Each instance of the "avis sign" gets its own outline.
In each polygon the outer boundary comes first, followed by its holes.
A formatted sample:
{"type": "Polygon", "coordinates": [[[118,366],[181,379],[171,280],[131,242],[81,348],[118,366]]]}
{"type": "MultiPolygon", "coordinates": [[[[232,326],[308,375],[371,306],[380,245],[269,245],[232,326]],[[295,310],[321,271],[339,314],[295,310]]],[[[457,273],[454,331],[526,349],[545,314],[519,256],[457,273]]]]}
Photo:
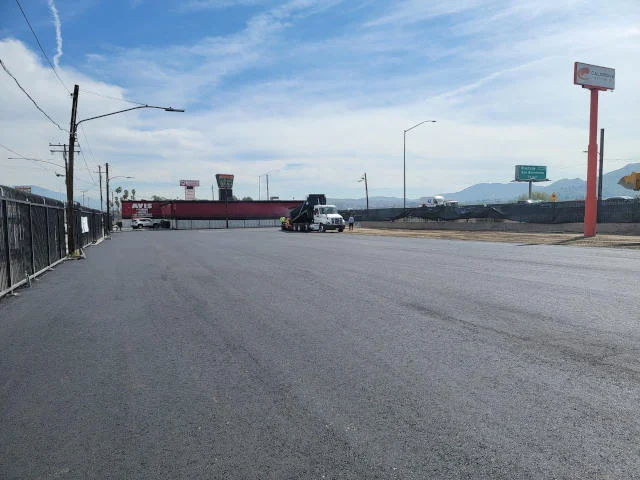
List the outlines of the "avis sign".
{"type": "Polygon", "coordinates": [[[574,84],[582,86],[586,88],[595,88],[609,90],[614,90],[615,86],[615,69],[577,62],[574,63],[574,84]]]}

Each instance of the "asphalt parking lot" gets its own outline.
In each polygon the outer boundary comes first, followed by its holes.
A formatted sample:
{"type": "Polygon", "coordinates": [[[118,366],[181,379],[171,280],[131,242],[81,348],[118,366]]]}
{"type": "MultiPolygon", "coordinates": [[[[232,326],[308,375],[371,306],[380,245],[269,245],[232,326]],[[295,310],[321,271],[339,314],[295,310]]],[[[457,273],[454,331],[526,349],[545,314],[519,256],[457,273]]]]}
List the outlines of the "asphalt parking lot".
{"type": "Polygon", "coordinates": [[[87,250],[87,260],[66,262],[15,297],[0,300],[0,478],[201,478],[240,479],[327,478],[371,479],[478,478],[637,478],[640,474],[637,439],[640,434],[640,337],[638,323],[640,252],[627,250],[326,233],[286,233],[271,228],[221,231],[145,231],[115,233],[112,240],[87,250]]]}

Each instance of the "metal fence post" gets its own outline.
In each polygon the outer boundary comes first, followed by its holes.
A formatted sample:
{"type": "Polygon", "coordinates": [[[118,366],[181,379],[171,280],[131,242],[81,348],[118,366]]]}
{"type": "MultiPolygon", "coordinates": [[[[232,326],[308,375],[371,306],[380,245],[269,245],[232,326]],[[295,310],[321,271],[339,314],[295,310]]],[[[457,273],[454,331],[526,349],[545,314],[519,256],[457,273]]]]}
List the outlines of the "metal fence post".
{"type": "Polygon", "coordinates": [[[4,225],[4,236],[3,240],[5,244],[5,255],[7,278],[8,282],[7,284],[10,288],[12,284],[12,278],[11,271],[9,233],[8,211],[7,204],[7,200],[2,200],[2,210],[4,225]]]}
{"type": "Polygon", "coordinates": [[[32,214],[32,206],[30,202],[28,205],[29,228],[31,248],[31,274],[36,274],[35,259],[35,254],[33,229],[32,214]]]}
{"type": "Polygon", "coordinates": [[[51,260],[50,242],[51,242],[49,229],[50,223],[49,213],[49,209],[46,205],[45,208],[46,229],[47,251],[47,261],[48,265],[51,265],[52,261],[51,260]]]}

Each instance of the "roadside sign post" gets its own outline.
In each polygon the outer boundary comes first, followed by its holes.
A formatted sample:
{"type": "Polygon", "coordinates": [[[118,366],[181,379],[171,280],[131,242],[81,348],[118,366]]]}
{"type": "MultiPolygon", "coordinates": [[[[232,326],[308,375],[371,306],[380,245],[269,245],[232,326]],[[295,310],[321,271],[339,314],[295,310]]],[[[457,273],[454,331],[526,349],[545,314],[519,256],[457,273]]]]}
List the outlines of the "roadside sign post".
{"type": "Polygon", "coordinates": [[[190,200],[192,201],[196,199],[195,194],[195,188],[200,186],[199,180],[180,180],[180,186],[183,186],[185,189],[185,200],[189,201],[190,200]]]}
{"type": "Polygon", "coordinates": [[[515,182],[528,182],[529,186],[528,194],[528,198],[532,200],[532,186],[533,182],[546,182],[550,180],[547,177],[547,166],[522,165],[515,165],[515,182]]]}
{"type": "Polygon", "coordinates": [[[598,115],[598,97],[599,91],[614,90],[615,86],[615,69],[574,62],[574,83],[590,90],[590,118],[587,175],[587,188],[585,200],[584,237],[592,237],[596,235],[597,215],[597,206],[596,180],[598,165],[597,125],[598,115]]]}

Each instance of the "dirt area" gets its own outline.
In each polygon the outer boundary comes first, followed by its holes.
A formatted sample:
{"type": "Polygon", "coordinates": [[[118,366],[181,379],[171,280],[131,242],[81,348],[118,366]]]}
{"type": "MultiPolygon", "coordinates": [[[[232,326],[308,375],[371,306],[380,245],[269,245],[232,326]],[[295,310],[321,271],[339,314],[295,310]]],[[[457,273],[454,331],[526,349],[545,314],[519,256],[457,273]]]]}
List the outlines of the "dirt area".
{"type": "Polygon", "coordinates": [[[344,234],[398,236],[407,237],[443,239],[474,241],[502,242],[522,244],[539,245],[545,244],[552,245],[563,245],[589,247],[598,247],[617,248],[640,249],[640,236],[632,235],[621,235],[603,234],[589,238],[573,233],[534,233],[528,232],[524,233],[512,232],[484,231],[424,230],[366,228],[360,227],[351,232],[345,230],[344,234]]]}

